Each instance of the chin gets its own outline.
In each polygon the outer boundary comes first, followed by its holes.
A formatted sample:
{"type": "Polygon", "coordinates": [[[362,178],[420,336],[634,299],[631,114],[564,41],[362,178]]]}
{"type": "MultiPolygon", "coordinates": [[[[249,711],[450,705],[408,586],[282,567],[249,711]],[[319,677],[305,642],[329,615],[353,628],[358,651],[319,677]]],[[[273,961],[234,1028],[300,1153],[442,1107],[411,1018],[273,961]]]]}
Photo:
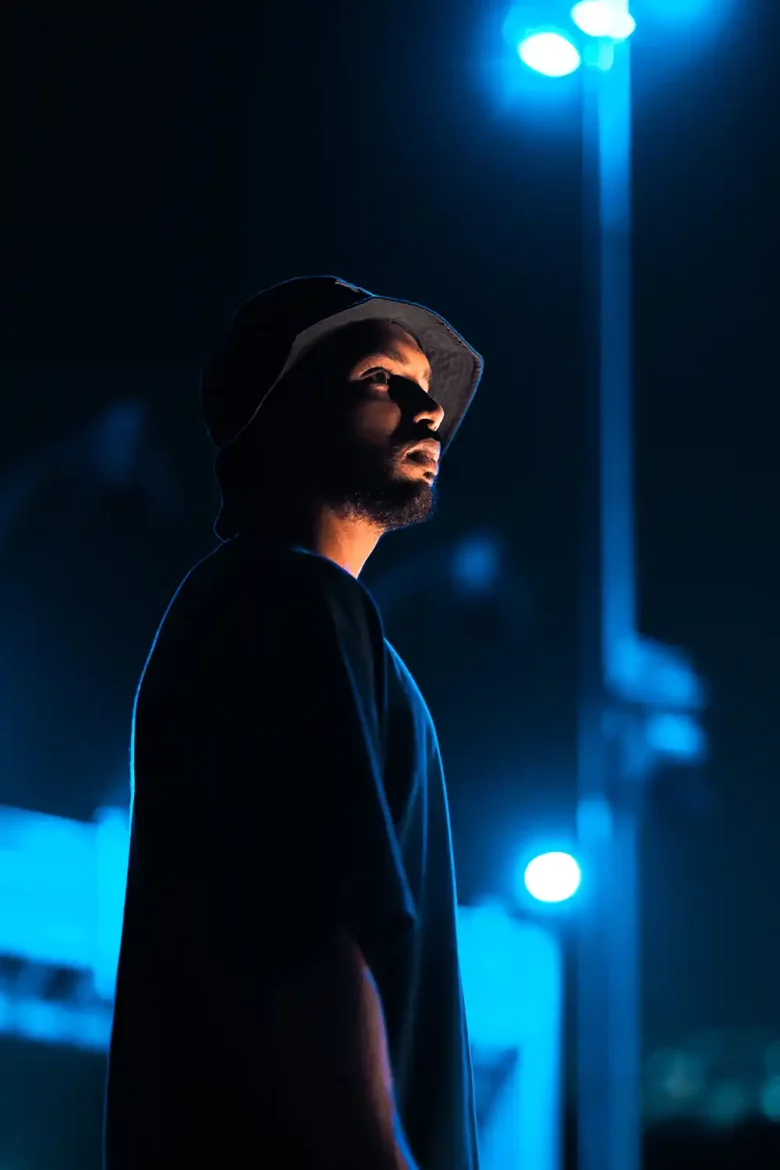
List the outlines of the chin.
{"type": "Polygon", "coordinates": [[[415,489],[414,493],[410,493],[405,500],[397,502],[396,506],[389,509],[387,531],[396,528],[401,528],[424,522],[431,518],[435,512],[436,502],[435,490],[432,484],[424,482],[413,485],[415,489]]]}
{"type": "Polygon", "coordinates": [[[405,477],[396,477],[375,488],[356,493],[351,502],[358,512],[381,526],[385,532],[400,529],[429,520],[435,512],[436,496],[434,485],[418,478],[413,481],[405,477]]]}

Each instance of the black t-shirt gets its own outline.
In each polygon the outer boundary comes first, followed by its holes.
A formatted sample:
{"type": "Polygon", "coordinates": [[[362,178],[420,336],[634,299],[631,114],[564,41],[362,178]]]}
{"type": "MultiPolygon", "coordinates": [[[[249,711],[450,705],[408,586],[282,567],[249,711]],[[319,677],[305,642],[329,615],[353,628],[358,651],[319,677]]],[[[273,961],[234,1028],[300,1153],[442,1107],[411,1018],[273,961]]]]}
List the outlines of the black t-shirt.
{"type": "Polygon", "coordinates": [[[329,560],[299,549],[269,548],[247,535],[218,548],[184,579],[161,624],[138,690],[133,727],[133,808],[129,871],[108,1076],[105,1145],[107,1170],[148,1170],[197,1163],[317,1169],[286,1129],[275,1103],[273,1071],[264,1044],[263,988],[346,926],[372,968],[384,1009],[398,1110],[412,1152],[422,1170],[478,1170],[472,1071],[458,961],[456,894],[447,799],[438,745],[430,714],[410,674],[385,637],[375,603],[363,586],[329,560]]]}

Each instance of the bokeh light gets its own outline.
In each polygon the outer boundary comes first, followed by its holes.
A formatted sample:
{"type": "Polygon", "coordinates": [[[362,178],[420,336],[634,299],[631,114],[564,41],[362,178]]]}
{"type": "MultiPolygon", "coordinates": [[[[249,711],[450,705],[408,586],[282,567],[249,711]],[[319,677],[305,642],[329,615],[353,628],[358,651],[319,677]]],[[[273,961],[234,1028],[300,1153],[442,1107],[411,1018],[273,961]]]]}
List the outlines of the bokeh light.
{"type": "Polygon", "coordinates": [[[524,883],[529,893],[539,901],[553,903],[565,901],[575,894],[581,883],[581,873],[580,866],[572,855],[564,852],[549,852],[535,857],[526,867],[524,874],[524,883]]]}
{"type": "Polygon", "coordinates": [[[576,46],[567,36],[555,31],[545,31],[530,34],[521,41],[518,47],[518,55],[525,65],[536,72],[548,77],[564,77],[576,71],[581,63],[581,56],[576,46]]]}
{"type": "Polygon", "coordinates": [[[599,0],[582,0],[572,8],[572,18],[577,26],[588,36],[599,38],[605,37],[617,41],[626,40],[636,30],[636,21],[630,13],[616,8],[614,4],[599,0]]]}

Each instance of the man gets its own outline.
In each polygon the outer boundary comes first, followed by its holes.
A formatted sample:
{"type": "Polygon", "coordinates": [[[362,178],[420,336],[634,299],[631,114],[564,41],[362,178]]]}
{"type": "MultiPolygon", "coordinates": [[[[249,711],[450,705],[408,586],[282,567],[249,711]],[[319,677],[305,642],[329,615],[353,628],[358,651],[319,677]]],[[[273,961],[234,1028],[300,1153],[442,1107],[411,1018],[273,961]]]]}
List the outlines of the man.
{"type": "Polygon", "coordinates": [[[331,277],[290,280],[258,294],[238,313],[224,346],[203,375],[203,413],[219,451],[216,466],[224,503],[215,529],[223,544],[185,577],[160,627],[137,693],[133,724],[133,805],[129,871],[107,1089],[106,1170],[150,1170],[195,1165],[354,1170],[478,1170],[471,1062],[457,956],[456,897],[446,792],[432,719],[410,675],[384,636],[379,613],[358,576],[383,533],[426,519],[433,507],[439,461],[469,405],[481,374],[482,360],[444,320],[421,306],[379,297],[331,277]]]}

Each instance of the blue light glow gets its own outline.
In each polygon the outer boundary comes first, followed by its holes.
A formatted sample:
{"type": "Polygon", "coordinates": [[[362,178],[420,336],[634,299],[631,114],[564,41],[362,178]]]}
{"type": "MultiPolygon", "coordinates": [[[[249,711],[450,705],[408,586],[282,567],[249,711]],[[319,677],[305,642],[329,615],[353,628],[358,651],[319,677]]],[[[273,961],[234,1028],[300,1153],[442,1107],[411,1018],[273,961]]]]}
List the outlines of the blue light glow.
{"type": "Polygon", "coordinates": [[[695,719],[686,713],[667,712],[655,714],[646,722],[645,735],[647,744],[657,753],[681,760],[698,761],[705,758],[707,745],[705,734],[695,719]]]}
{"type": "Polygon", "coordinates": [[[562,852],[549,852],[535,857],[527,866],[524,873],[524,882],[529,893],[540,902],[557,903],[567,900],[575,894],[581,883],[581,873],[580,866],[572,855],[562,852]]]}
{"type": "Polygon", "coordinates": [[[556,149],[553,140],[562,136],[573,148],[580,140],[580,117],[581,87],[579,70],[552,80],[525,64],[520,57],[520,46],[534,36],[552,33],[579,39],[581,35],[568,17],[572,0],[565,4],[562,0],[558,16],[563,18],[560,22],[548,23],[550,17],[538,8],[530,10],[527,5],[513,4],[498,20],[485,15],[479,36],[485,40],[476,50],[474,60],[487,96],[499,115],[510,118],[513,130],[541,135],[550,140],[551,149],[556,149]],[[500,38],[496,38],[497,25],[500,19],[500,38]]]}
{"type": "Polygon", "coordinates": [[[606,0],[582,0],[572,8],[571,16],[575,23],[586,35],[596,38],[607,38],[617,41],[626,40],[635,31],[636,21],[627,11],[606,0]]]}
{"type": "Polygon", "coordinates": [[[32,1042],[85,1049],[101,1053],[107,1050],[110,1037],[112,1018],[112,1005],[90,1004],[56,1003],[33,997],[26,997],[0,990],[0,1035],[14,1036],[32,1042]]]}
{"type": "Polygon", "coordinates": [[[701,21],[705,25],[722,17],[731,8],[736,8],[732,0],[725,0],[721,3],[713,4],[711,0],[651,0],[638,0],[634,6],[640,10],[640,19],[648,18],[654,21],[662,21],[676,24],[701,21]]]}
{"type": "Polygon", "coordinates": [[[631,0],[630,7],[636,18],[644,45],[658,59],[660,70],[653,72],[656,79],[664,80],[667,65],[673,68],[690,67],[692,57],[713,42],[719,42],[722,49],[729,43],[737,43],[755,5],[741,3],[737,0],[679,0],[631,0]]]}
{"type": "Polygon", "coordinates": [[[495,583],[499,575],[500,567],[500,551],[495,539],[489,536],[473,535],[462,541],[455,548],[452,566],[453,573],[458,583],[473,592],[484,592],[489,590],[495,583]]]}
{"type": "Polygon", "coordinates": [[[562,33],[555,31],[534,32],[524,38],[518,46],[518,55],[527,67],[545,76],[552,77],[565,77],[576,71],[581,63],[580,53],[572,41],[562,33]]]}
{"type": "Polygon", "coordinates": [[[750,1112],[750,1101],[746,1086],[737,1078],[729,1078],[716,1082],[711,1088],[705,1108],[706,1119],[715,1127],[733,1127],[740,1123],[750,1112]]]}
{"type": "Polygon", "coordinates": [[[761,1093],[761,1104],[764,1115],[770,1120],[775,1123],[780,1122],[780,1076],[773,1076],[763,1087],[761,1093]]]}
{"type": "Polygon", "coordinates": [[[458,934],[463,990],[476,1069],[499,1056],[517,1054],[501,1091],[480,1128],[481,1163],[485,1167],[531,1166],[535,1170],[555,1170],[562,1165],[560,1145],[562,1024],[563,1020],[563,969],[561,945],[554,932],[509,915],[499,904],[487,904],[459,909],[458,934]]]}

